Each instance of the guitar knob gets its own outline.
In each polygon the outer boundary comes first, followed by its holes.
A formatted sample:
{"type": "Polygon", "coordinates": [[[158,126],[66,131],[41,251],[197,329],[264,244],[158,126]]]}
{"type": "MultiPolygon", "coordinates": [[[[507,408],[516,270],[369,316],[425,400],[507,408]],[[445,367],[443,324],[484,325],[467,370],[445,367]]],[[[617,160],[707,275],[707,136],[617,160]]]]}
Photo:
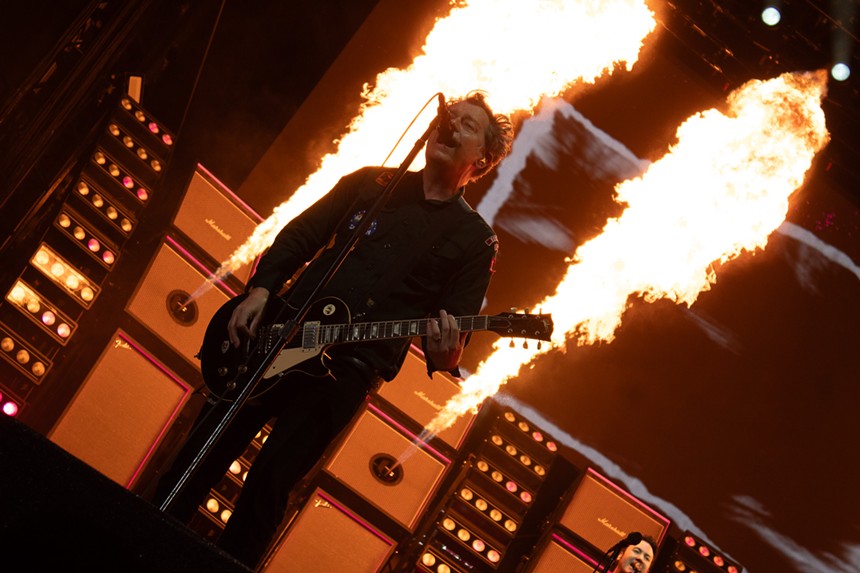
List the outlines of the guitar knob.
{"type": "Polygon", "coordinates": [[[225,376],[228,374],[228,370],[227,367],[221,366],[223,367],[219,367],[217,371],[219,376],[225,376]]]}
{"type": "Polygon", "coordinates": [[[246,365],[242,365],[238,367],[238,373],[241,374],[245,374],[247,371],[247,367],[246,365]]]}
{"type": "Polygon", "coordinates": [[[231,391],[236,389],[236,382],[233,380],[232,380],[226,384],[226,387],[228,391],[231,391]]]}

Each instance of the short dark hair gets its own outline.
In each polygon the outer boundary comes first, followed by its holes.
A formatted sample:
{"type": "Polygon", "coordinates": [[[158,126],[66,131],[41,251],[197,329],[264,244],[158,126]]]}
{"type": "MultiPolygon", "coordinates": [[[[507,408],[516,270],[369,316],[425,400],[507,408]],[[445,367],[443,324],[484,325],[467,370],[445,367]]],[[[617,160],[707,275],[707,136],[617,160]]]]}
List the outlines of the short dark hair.
{"type": "Polygon", "coordinates": [[[622,542],[618,547],[616,557],[610,565],[611,568],[614,568],[626,548],[631,546],[638,545],[643,541],[647,543],[651,546],[654,559],[656,559],[658,548],[657,541],[652,536],[635,532],[631,532],[622,542]]]}
{"type": "Polygon", "coordinates": [[[485,134],[485,156],[486,164],[482,167],[477,168],[473,180],[481,177],[500,162],[510,152],[514,136],[513,126],[509,117],[503,114],[495,114],[486,101],[487,93],[480,90],[475,90],[468,93],[465,97],[455,100],[450,103],[465,102],[478,106],[483,109],[489,118],[490,122],[485,134]]]}
{"type": "Polygon", "coordinates": [[[647,542],[651,546],[653,553],[654,557],[656,558],[658,551],[658,546],[657,542],[654,538],[649,535],[643,535],[641,540],[647,542]]]}

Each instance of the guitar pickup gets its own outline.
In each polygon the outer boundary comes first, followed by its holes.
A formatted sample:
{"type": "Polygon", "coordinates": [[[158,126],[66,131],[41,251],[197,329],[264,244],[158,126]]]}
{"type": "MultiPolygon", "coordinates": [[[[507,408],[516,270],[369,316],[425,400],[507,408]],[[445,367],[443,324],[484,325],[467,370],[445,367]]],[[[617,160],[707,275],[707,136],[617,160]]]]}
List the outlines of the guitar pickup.
{"type": "Polygon", "coordinates": [[[319,334],[321,323],[320,321],[309,321],[304,323],[302,330],[302,349],[308,351],[318,350],[320,345],[319,342],[319,334]]]}

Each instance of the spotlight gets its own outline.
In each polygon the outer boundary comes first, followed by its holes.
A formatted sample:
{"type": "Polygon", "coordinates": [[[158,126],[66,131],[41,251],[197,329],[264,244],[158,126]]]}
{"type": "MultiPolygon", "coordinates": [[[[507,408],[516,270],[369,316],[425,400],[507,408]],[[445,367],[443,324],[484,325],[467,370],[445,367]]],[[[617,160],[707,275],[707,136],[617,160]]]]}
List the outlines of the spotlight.
{"type": "Polygon", "coordinates": [[[70,264],[46,244],[42,243],[29,262],[45,276],[70,295],[85,308],[89,308],[93,301],[100,291],[99,287],[79,272],[70,264]]]}
{"type": "MultiPolygon", "coordinates": [[[[106,175],[121,187],[125,192],[134,197],[142,204],[147,202],[150,196],[149,190],[129,172],[117,162],[102,149],[97,149],[93,154],[91,158],[92,162],[102,173],[106,175]]],[[[160,163],[158,168],[161,169],[160,163]]]]}
{"type": "MultiPolygon", "coordinates": [[[[65,207],[55,221],[55,226],[68,236],[91,257],[107,269],[111,269],[116,260],[118,248],[100,234],[86,224],[84,218],[80,216],[72,209],[65,207]]],[[[95,205],[99,207],[100,201],[96,200],[95,205]]]]}
{"type": "Polygon", "coordinates": [[[765,0],[763,9],[761,13],[761,18],[764,24],[771,27],[776,26],[781,20],[781,0],[765,0]]]}
{"type": "Polygon", "coordinates": [[[10,401],[7,401],[2,404],[2,412],[6,415],[12,417],[17,416],[19,409],[18,405],[14,402],[10,401]]]}
{"type": "MultiPolygon", "coordinates": [[[[73,320],[24,281],[18,279],[4,298],[61,344],[65,345],[74,332],[77,326],[73,320]]],[[[27,364],[31,361],[29,351],[22,350],[18,361],[22,364],[27,364]]],[[[35,370],[34,374],[39,374],[35,370]]]]}
{"type": "Polygon", "coordinates": [[[830,13],[832,22],[830,43],[831,53],[831,60],[834,64],[830,71],[832,78],[837,81],[842,82],[847,80],[851,73],[850,64],[856,42],[852,25],[856,18],[858,10],[855,2],[831,2],[831,9],[830,13]],[[847,27],[842,24],[847,22],[847,27]]]}
{"type": "Polygon", "coordinates": [[[29,378],[36,384],[40,384],[45,374],[52,365],[50,360],[22,337],[1,323],[0,324],[0,356],[29,378]]]}
{"type": "Polygon", "coordinates": [[[462,547],[486,561],[489,565],[494,567],[498,564],[502,557],[502,549],[499,547],[494,547],[492,542],[468,524],[458,516],[454,515],[448,515],[441,520],[438,524],[438,530],[447,533],[452,540],[456,540],[462,547]]]}
{"type": "Polygon", "coordinates": [[[86,201],[88,205],[94,209],[116,229],[120,231],[124,236],[128,236],[132,231],[136,223],[129,214],[127,214],[119,204],[113,202],[102,194],[96,192],[97,187],[92,183],[84,179],[80,179],[76,186],[77,193],[86,201]]]}
{"type": "Polygon", "coordinates": [[[843,81],[847,80],[850,76],[851,72],[850,67],[846,63],[842,62],[837,62],[831,69],[831,75],[835,80],[839,81],[843,81]]]}
{"type": "Polygon", "coordinates": [[[731,561],[728,557],[721,553],[687,530],[681,540],[682,544],[679,544],[675,551],[672,562],[676,571],[692,573],[698,571],[705,573],[740,573],[744,570],[741,565],[731,561]]]}
{"type": "Polygon", "coordinates": [[[781,18],[781,14],[778,8],[772,6],[768,6],[762,11],[761,16],[762,20],[766,25],[771,26],[775,26],[780,22],[781,18]]]}

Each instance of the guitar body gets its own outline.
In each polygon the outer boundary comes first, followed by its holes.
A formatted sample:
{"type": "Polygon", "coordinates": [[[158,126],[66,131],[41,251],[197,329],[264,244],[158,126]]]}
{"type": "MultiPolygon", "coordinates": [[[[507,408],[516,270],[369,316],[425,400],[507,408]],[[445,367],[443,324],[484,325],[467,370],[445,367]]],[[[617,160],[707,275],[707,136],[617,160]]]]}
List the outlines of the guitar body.
{"type": "MultiPolygon", "coordinates": [[[[239,383],[244,384],[270,350],[278,341],[282,322],[295,316],[295,310],[278,297],[273,297],[266,305],[255,340],[243,340],[239,348],[235,348],[229,341],[227,327],[235,308],[247,297],[243,294],[228,301],[218,309],[208,324],[199,355],[203,379],[210,392],[219,399],[232,400],[241,390],[239,383]],[[277,314],[286,309],[279,320],[277,314]]],[[[299,331],[278,355],[252,392],[251,397],[259,396],[270,389],[283,378],[294,372],[302,372],[312,376],[325,377],[329,372],[325,365],[325,347],[317,345],[306,347],[303,343],[303,332],[307,325],[349,322],[351,313],[345,303],[339,299],[330,297],[321,300],[311,306],[299,331]]]]}

